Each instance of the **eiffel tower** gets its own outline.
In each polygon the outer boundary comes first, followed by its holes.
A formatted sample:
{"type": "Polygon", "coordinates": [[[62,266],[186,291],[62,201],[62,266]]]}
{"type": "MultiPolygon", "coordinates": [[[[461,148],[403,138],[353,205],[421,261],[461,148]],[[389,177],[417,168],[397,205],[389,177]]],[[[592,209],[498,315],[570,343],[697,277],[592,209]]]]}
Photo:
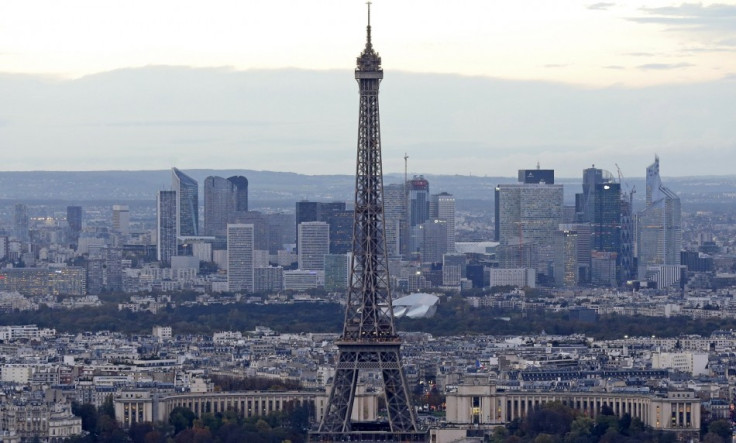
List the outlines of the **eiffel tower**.
{"type": "Polygon", "coordinates": [[[360,92],[353,240],[350,280],[343,333],[337,344],[339,351],[333,385],[322,421],[317,431],[310,433],[310,441],[427,441],[427,432],[418,428],[408,393],[406,381],[402,369],[400,353],[401,340],[395,332],[388,274],[388,264],[384,242],[383,185],[378,96],[380,82],[383,77],[380,57],[371,44],[370,5],[368,1],[367,38],[365,48],[358,58],[355,73],[360,92]],[[361,370],[381,372],[387,415],[387,421],[351,423],[353,403],[361,370]]]}

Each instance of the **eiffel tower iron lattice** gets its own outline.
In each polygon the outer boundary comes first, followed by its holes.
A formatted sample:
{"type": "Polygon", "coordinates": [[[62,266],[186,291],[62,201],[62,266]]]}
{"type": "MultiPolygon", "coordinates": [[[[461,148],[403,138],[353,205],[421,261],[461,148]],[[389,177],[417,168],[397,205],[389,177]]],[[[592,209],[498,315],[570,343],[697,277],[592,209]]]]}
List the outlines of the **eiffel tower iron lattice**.
{"type": "Polygon", "coordinates": [[[368,21],[366,46],[357,59],[355,77],[359,85],[360,94],[352,257],[343,335],[337,343],[339,353],[333,385],[322,420],[317,431],[310,433],[310,441],[427,441],[427,432],[419,429],[411,403],[401,363],[400,351],[401,341],[394,329],[392,304],[389,287],[388,266],[384,240],[383,187],[378,92],[383,73],[380,57],[371,44],[370,5],[368,1],[368,21]],[[387,411],[387,421],[366,423],[351,422],[352,411],[359,375],[361,370],[381,372],[387,411]]]}

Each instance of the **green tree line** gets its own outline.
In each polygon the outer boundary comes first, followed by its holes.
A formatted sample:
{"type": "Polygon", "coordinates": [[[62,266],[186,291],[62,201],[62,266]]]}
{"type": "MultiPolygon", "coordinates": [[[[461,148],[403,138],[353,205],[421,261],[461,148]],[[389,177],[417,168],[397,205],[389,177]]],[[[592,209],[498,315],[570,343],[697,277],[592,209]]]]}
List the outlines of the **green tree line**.
{"type": "MultiPolygon", "coordinates": [[[[72,333],[105,330],[130,334],[149,334],[153,325],[170,325],[175,334],[209,334],[222,330],[251,331],[258,325],[264,325],[282,333],[321,332],[341,333],[344,316],[343,306],[333,303],[309,304],[278,304],[260,305],[239,303],[190,306],[164,309],[155,314],[144,312],[119,311],[116,304],[107,303],[102,306],[68,310],[53,309],[43,306],[37,311],[9,312],[0,313],[0,325],[23,324],[35,324],[42,328],[54,328],[58,331],[72,333]]],[[[736,321],[729,319],[692,319],[684,317],[656,317],[604,315],[594,322],[582,322],[563,312],[523,311],[473,307],[457,296],[438,306],[435,316],[429,319],[398,319],[396,323],[398,331],[412,331],[427,332],[436,336],[486,334],[491,335],[518,335],[537,334],[543,331],[549,334],[562,335],[581,333],[599,339],[620,338],[624,336],[644,336],[673,337],[683,334],[698,334],[706,336],[716,329],[732,329],[736,327],[736,321]]]]}

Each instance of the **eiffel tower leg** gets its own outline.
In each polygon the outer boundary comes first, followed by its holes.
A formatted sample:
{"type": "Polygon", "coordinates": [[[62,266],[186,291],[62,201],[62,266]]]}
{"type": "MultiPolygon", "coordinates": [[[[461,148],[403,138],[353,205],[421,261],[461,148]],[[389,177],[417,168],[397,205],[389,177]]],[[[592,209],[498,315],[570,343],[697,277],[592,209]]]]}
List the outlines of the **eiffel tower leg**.
{"type": "Polygon", "coordinates": [[[327,409],[318,432],[334,433],[339,432],[345,433],[350,431],[350,426],[353,404],[357,382],[358,370],[355,365],[357,358],[357,354],[353,352],[340,352],[338,366],[334,378],[333,386],[329,400],[327,409]]]}
{"type": "Polygon", "coordinates": [[[383,379],[389,420],[392,432],[401,432],[414,431],[416,427],[416,423],[408,394],[406,382],[401,367],[399,352],[398,348],[395,350],[381,353],[381,362],[383,379]]]}

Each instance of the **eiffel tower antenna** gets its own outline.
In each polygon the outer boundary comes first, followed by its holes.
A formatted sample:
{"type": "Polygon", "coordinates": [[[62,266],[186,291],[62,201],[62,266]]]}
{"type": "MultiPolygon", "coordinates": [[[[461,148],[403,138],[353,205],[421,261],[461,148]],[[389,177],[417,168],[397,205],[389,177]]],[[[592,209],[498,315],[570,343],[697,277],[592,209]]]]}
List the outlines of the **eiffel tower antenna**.
{"type": "Polygon", "coordinates": [[[392,305],[389,286],[388,263],[384,240],[383,185],[378,94],[383,74],[380,57],[371,45],[370,5],[368,1],[368,22],[365,48],[358,58],[355,74],[360,94],[353,236],[351,267],[343,333],[337,344],[339,353],[333,384],[323,418],[317,431],[310,433],[310,441],[405,441],[420,442],[427,441],[427,432],[418,428],[408,392],[406,380],[402,369],[400,353],[401,340],[394,330],[392,305]],[[383,421],[354,423],[351,417],[360,371],[374,371],[380,373],[387,410],[387,419],[383,421]]]}

